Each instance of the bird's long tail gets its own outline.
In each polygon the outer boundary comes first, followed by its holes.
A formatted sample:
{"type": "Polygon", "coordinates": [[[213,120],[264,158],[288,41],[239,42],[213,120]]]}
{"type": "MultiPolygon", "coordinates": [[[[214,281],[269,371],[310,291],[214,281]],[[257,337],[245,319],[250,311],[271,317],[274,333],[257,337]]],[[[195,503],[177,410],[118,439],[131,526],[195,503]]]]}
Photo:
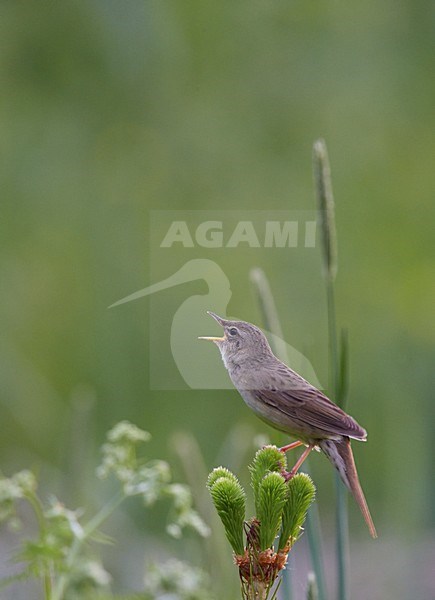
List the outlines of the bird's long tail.
{"type": "Polygon", "coordinates": [[[361,511],[369,529],[370,533],[373,538],[377,538],[377,533],[362,489],[359,480],[352,451],[349,437],[344,436],[339,440],[323,440],[318,444],[322,450],[338,471],[342,480],[354,497],[361,511]]]}

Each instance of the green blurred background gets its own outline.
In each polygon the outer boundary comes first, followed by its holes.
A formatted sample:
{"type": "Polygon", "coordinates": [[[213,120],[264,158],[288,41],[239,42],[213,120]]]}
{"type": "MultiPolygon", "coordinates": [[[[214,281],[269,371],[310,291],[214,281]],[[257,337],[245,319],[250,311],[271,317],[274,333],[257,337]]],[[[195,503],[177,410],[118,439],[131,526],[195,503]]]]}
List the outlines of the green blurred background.
{"type": "MultiPolygon", "coordinates": [[[[160,0],[117,2],[113,0],[32,3],[17,1],[0,4],[1,249],[0,420],[1,470],[7,474],[28,466],[40,472],[44,494],[56,493],[70,506],[98,503],[93,471],[105,431],[118,420],[129,419],[154,434],[150,454],[169,459],[180,480],[188,478],[174,440],[186,445],[196,442],[207,471],[221,461],[241,469],[234,456],[254,451],[254,435],[266,434],[277,444],[282,440],[253,417],[234,391],[150,390],[150,298],[108,311],[110,303],[152,283],[160,264],[150,261],[150,210],[190,211],[315,210],[311,168],[311,143],[320,136],[327,140],[333,176],[339,243],[337,306],[340,324],[348,327],[351,353],[351,385],[348,409],[369,431],[369,443],[355,446],[356,461],[381,539],[371,542],[356,508],[350,503],[353,598],[435,598],[435,505],[433,367],[435,360],[434,296],[435,144],[434,5],[425,0],[350,2],[160,0]],[[192,437],[175,438],[182,431],[192,437]]],[[[326,309],[320,273],[320,250],[309,253],[214,252],[213,259],[223,265],[234,291],[227,313],[259,323],[260,313],[248,282],[250,268],[260,263],[269,277],[287,340],[306,354],[322,378],[326,372],[326,309]]],[[[164,554],[186,553],[183,543],[172,544],[164,533],[164,518],[153,518],[132,507],[122,548],[135,548],[134,557],[140,566],[150,535],[164,554]]],[[[314,456],[311,464],[318,489],[328,561],[332,561],[334,495],[330,470],[323,458],[314,456]]],[[[141,581],[129,552],[113,552],[108,558],[120,589],[141,581]]],[[[159,296],[159,308],[170,319],[178,303],[205,290],[196,282],[159,296]]],[[[201,551],[191,539],[191,561],[201,564],[201,551]]],[[[161,345],[170,343],[163,327],[161,345]]],[[[159,278],[172,274],[169,265],[159,278]]]]}

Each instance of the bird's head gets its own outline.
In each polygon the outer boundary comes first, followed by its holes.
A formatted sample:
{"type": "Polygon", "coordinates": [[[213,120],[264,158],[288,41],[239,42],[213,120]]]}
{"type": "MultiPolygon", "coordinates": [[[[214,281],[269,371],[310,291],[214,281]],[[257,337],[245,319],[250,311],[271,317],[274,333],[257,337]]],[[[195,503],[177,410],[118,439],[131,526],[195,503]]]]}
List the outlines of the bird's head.
{"type": "Polygon", "coordinates": [[[215,342],[221,353],[225,365],[228,369],[233,365],[248,362],[256,362],[263,357],[271,354],[271,350],[268,342],[262,331],[257,327],[247,322],[241,321],[227,320],[220,317],[211,311],[207,311],[223,328],[224,332],[222,337],[199,337],[201,339],[215,342]]]}

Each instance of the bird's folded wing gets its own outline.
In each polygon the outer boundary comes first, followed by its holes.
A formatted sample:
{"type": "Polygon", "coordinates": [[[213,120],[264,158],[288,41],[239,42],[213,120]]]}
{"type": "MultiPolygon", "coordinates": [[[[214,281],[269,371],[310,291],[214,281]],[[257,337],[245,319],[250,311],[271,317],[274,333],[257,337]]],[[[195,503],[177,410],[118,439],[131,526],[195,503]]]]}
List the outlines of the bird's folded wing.
{"type": "Polygon", "coordinates": [[[298,423],[305,424],[309,427],[331,434],[342,435],[361,440],[366,440],[366,432],[359,424],[318,390],[309,384],[300,388],[280,390],[276,389],[263,389],[254,392],[262,401],[280,411],[290,419],[298,423]]]}

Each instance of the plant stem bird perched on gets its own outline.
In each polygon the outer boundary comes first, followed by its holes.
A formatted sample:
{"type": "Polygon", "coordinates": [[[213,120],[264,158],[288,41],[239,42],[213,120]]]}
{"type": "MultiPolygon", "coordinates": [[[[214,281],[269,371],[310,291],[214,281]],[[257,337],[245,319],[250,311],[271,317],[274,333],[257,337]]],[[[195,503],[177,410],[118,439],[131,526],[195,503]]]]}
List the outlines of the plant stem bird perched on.
{"type": "Polygon", "coordinates": [[[358,477],[349,438],[366,441],[367,433],[352,417],[348,415],[320,391],[275,357],[265,336],[259,328],[247,322],[226,320],[212,312],[208,312],[224,329],[224,335],[220,337],[204,337],[198,338],[215,342],[221,353],[223,361],[233,383],[249,407],[267,424],[296,438],[297,441],[282,448],[283,452],[302,445],[307,447],[287,476],[291,478],[298,470],[311,451],[316,448],[320,448],[337,470],[343,482],[353,495],[359,506],[373,538],[378,537],[358,477]]]}

